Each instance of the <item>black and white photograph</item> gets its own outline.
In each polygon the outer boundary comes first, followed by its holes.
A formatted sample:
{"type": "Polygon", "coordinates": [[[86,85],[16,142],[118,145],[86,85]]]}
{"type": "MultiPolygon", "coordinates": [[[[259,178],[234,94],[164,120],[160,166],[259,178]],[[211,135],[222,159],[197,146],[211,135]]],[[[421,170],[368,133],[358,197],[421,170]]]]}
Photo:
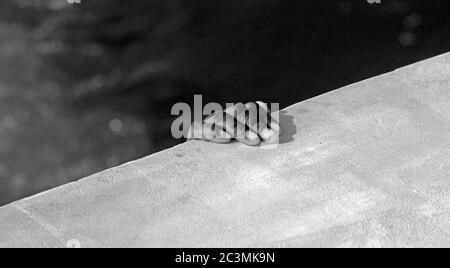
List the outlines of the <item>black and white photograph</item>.
{"type": "Polygon", "coordinates": [[[295,256],[295,249],[316,248],[450,248],[450,0],[0,0],[0,248],[54,248],[75,249],[98,248],[142,248],[159,250],[152,258],[168,264],[194,264],[198,267],[224,263],[280,264],[295,256]]]}

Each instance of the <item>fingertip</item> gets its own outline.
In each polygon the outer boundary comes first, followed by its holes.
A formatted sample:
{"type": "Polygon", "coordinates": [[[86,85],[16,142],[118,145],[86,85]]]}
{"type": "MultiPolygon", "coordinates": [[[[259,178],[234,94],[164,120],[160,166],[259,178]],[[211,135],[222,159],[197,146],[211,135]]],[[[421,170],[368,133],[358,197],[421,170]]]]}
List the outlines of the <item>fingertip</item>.
{"type": "Polygon", "coordinates": [[[241,139],[237,138],[238,141],[247,145],[252,146],[256,146],[260,144],[261,140],[257,134],[252,131],[247,131],[245,137],[246,138],[241,139]]]}
{"type": "Polygon", "coordinates": [[[260,135],[266,143],[271,144],[275,143],[278,141],[279,141],[280,134],[281,133],[272,129],[264,128],[260,133],[260,135]]]}
{"type": "Polygon", "coordinates": [[[245,104],[245,108],[250,109],[255,109],[257,108],[257,104],[254,102],[249,102],[245,104]]]}
{"type": "Polygon", "coordinates": [[[273,130],[266,128],[265,128],[259,133],[260,135],[263,139],[263,140],[267,140],[271,138],[275,133],[273,130]]]}
{"type": "Polygon", "coordinates": [[[264,140],[265,143],[270,144],[275,144],[279,142],[279,136],[278,134],[274,134],[276,135],[272,135],[269,139],[264,140]]]}
{"type": "Polygon", "coordinates": [[[267,111],[268,111],[268,107],[266,103],[261,101],[256,101],[256,103],[267,111]]]}
{"type": "Polygon", "coordinates": [[[255,140],[259,138],[257,134],[252,131],[248,131],[246,135],[247,138],[251,140],[255,140]]]}
{"type": "Polygon", "coordinates": [[[278,133],[280,136],[281,134],[282,129],[280,124],[274,121],[273,120],[270,124],[270,128],[274,131],[278,133]]]}

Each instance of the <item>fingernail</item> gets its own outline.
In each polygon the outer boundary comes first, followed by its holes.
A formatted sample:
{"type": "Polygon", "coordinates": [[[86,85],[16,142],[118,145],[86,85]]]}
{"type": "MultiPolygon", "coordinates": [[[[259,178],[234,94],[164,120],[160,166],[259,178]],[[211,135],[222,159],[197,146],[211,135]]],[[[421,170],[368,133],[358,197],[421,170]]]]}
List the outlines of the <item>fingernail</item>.
{"type": "Polygon", "coordinates": [[[253,141],[257,139],[258,139],[258,135],[252,131],[248,131],[246,136],[249,140],[253,141]]]}
{"type": "Polygon", "coordinates": [[[273,133],[269,138],[264,140],[267,144],[273,144],[278,143],[279,139],[279,134],[275,132],[273,132],[273,133]]]}
{"type": "Polygon", "coordinates": [[[274,130],[276,132],[280,132],[281,128],[279,124],[276,122],[271,122],[270,126],[272,130],[274,130]]]}
{"type": "Polygon", "coordinates": [[[258,146],[256,145],[260,144],[261,140],[257,134],[252,131],[247,131],[245,134],[246,139],[238,139],[237,137],[237,140],[247,145],[252,146],[258,146]]]}
{"type": "Polygon", "coordinates": [[[274,131],[267,128],[265,128],[260,132],[260,136],[265,140],[267,140],[271,139],[272,135],[273,137],[275,133],[274,131]]]}

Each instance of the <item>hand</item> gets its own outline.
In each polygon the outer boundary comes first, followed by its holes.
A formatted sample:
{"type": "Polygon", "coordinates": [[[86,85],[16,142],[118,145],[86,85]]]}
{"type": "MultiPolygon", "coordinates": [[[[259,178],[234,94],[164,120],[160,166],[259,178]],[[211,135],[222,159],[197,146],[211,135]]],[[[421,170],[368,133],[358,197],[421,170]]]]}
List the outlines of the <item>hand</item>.
{"type": "Polygon", "coordinates": [[[227,143],[234,139],[247,145],[256,146],[263,142],[271,144],[277,142],[281,133],[281,128],[278,122],[272,116],[266,104],[258,101],[245,104],[239,103],[221,112],[217,112],[203,120],[203,122],[194,122],[191,127],[188,134],[188,139],[198,139],[220,143],[227,143]]]}

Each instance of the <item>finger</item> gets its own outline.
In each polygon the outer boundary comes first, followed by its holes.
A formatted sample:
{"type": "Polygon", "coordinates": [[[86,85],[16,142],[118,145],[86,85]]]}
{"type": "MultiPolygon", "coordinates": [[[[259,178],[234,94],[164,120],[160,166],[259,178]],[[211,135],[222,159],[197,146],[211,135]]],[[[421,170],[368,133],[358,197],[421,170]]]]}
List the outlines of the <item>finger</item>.
{"type": "Polygon", "coordinates": [[[249,146],[256,146],[260,144],[261,142],[261,140],[259,136],[254,132],[250,130],[247,130],[245,134],[245,138],[241,139],[242,138],[236,138],[236,140],[249,146]]]}
{"type": "Polygon", "coordinates": [[[266,122],[265,118],[261,118],[259,117],[258,108],[257,104],[253,102],[248,102],[250,103],[245,104],[243,114],[246,121],[245,123],[255,132],[258,133],[259,131],[259,125],[264,124],[262,125],[266,124],[266,122]]]}
{"type": "Polygon", "coordinates": [[[232,137],[230,134],[225,131],[220,127],[214,124],[203,123],[203,135],[206,139],[216,143],[227,143],[231,141],[232,137]]]}
{"type": "Polygon", "coordinates": [[[268,107],[266,103],[257,100],[256,104],[258,105],[259,111],[259,119],[261,123],[259,126],[259,134],[264,141],[268,143],[272,143],[276,142],[281,134],[281,127],[279,123],[272,117],[271,112],[268,107]]]}
{"type": "Polygon", "coordinates": [[[205,123],[214,124],[221,128],[231,135],[234,138],[238,141],[247,145],[254,146],[258,145],[261,141],[257,134],[253,131],[249,129],[246,125],[236,119],[236,118],[225,112],[217,113],[205,119],[205,123]]]}
{"type": "Polygon", "coordinates": [[[259,109],[261,109],[260,113],[263,114],[264,112],[267,116],[267,121],[269,126],[273,129],[277,131],[280,131],[281,129],[280,125],[272,116],[272,110],[271,112],[267,105],[267,104],[261,101],[257,101],[256,104],[257,104],[259,109]],[[271,124],[271,123],[275,123],[276,124],[271,124]],[[273,125],[273,128],[272,127],[273,125]]]}
{"type": "Polygon", "coordinates": [[[211,124],[198,122],[194,122],[191,126],[191,127],[188,133],[188,140],[194,139],[198,139],[218,143],[226,143],[230,142],[232,138],[230,134],[225,131],[221,128],[215,125],[211,124]]]}
{"type": "Polygon", "coordinates": [[[235,105],[226,109],[225,112],[231,116],[235,118],[241,123],[246,126],[251,130],[256,133],[258,133],[258,111],[256,103],[248,103],[245,105],[241,103],[239,103],[235,105]]]}
{"type": "Polygon", "coordinates": [[[278,141],[281,129],[279,124],[272,118],[270,111],[265,103],[261,102],[255,103],[248,103],[245,105],[239,103],[227,109],[226,113],[234,117],[241,123],[248,127],[251,130],[256,133],[267,143],[274,143],[278,141]]]}

